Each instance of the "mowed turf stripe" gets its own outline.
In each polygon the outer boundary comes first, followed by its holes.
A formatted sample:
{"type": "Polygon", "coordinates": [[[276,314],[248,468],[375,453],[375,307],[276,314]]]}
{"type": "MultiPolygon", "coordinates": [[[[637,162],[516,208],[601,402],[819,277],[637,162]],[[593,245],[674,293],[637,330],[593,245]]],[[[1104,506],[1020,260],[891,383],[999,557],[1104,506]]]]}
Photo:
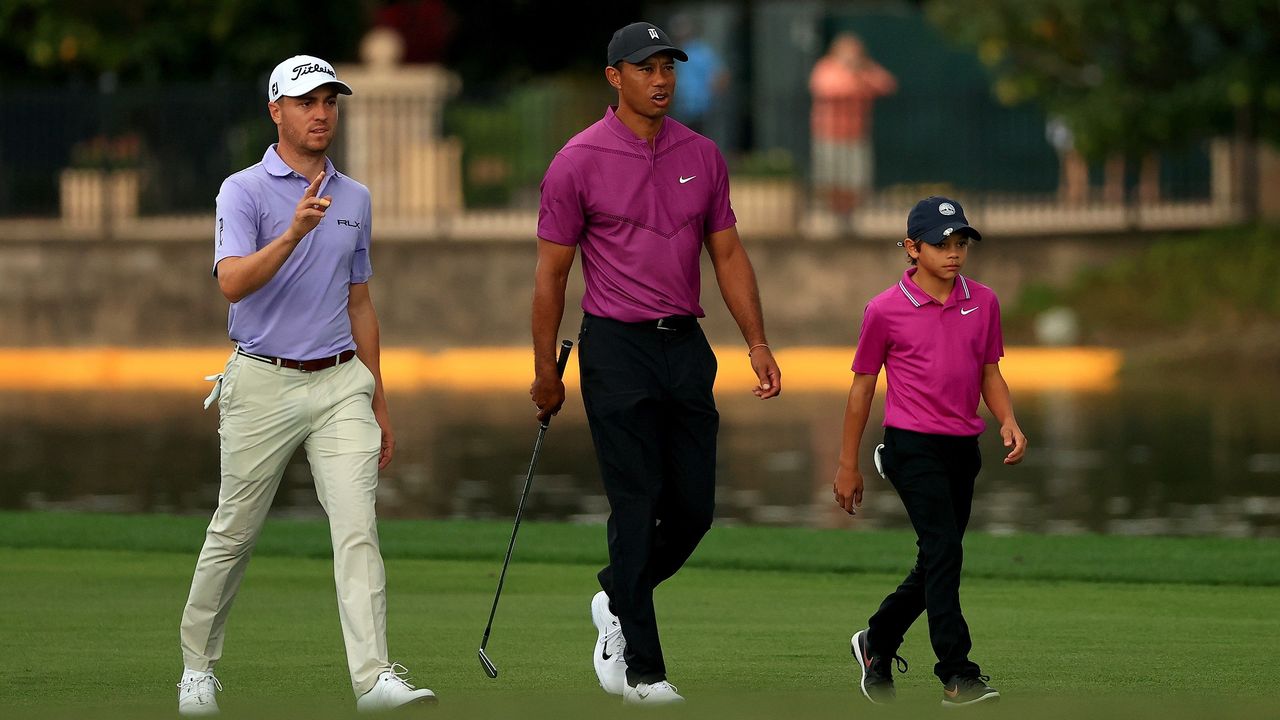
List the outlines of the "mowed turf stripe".
{"type": "MultiPolygon", "coordinates": [[[[1255,717],[1271,696],[1273,639],[1280,633],[1280,595],[1274,589],[970,579],[962,591],[977,660],[1006,697],[1000,707],[983,711],[984,717],[1140,717],[1255,717]]],[[[171,717],[180,662],[176,628],[195,559],[184,554],[86,550],[0,549],[0,617],[7,619],[0,640],[0,717],[171,717]]],[[[692,704],[670,716],[708,718],[843,717],[868,710],[854,690],[848,638],[899,579],[896,575],[723,570],[694,567],[679,574],[655,593],[670,674],[692,704]]],[[[616,714],[619,702],[599,692],[586,654],[595,639],[586,606],[596,588],[593,568],[577,564],[513,563],[488,650],[502,673],[495,682],[484,677],[475,655],[498,571],[490,562],[394,559],[387,562],[391,656],[442,697],[433,718],[600,717],[616,714]]],[[[352,716],[329,560],[263,556],[254,559],[232,614],[220,672],[223,706],[231,717],[315,718],[352,716]]],[[[935,715],[941,687],[931,673],[932,655],[923,618],[900,649],[912,668],[898,679],[900,702],[888,717],[935,715]]]]}
{"type": "MultiPolygon", "coordinates": [[[[1269,539],[1008,535],[971,534],[966,537],[965,576],[975,578],[1253,586],[1280,587],[1280,541],[1269,539]]],[[[907,531],[870,531],[761,527],[724,527],[712,529],[688,564],[693,567],[789,572],[904,573],[915,556],[914,536],[907,531]]],[[[202,542],[207,518],[185,516],[26,512],[0,512],[0,547],[31,548],[105,549],[196,554],[202,542]]],[[[385,558],[460,560],[485,560],[499,565],[512,529],[508,521],[449,520],[445,521],[385,520],[379,524],[385,558]]],[[[606,559],[604,526],[530,522],[522,524],[515,555],[519,562],[599,565],[606,559]]],[[[327,558],[332,555],[325,521],[270,518],[255,553],[261,556],[327,558]]]]}

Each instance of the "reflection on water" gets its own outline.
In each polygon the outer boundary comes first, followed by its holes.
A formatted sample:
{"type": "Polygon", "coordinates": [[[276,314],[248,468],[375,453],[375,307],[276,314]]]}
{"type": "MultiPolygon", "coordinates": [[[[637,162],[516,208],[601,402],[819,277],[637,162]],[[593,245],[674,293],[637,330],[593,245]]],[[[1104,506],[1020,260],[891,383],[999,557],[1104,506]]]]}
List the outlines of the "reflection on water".
{"type": "MultiPolygon", "coordinates": [[[[1280,536],[1280,428],[1274,422],[1277,390],[1223,387],[1221,383],[1170,383],[1153,388],[1130,380],[1111,394],[1023,393],[1015,397],[1021,424],[1033,449],[1021,467],[1002,466],[1003,449],[993,429],[982,438],[985,468],[979,479],[971,527],[988,532],[1098,533],[1246,536],[1280,536]]],[[[129,512],[211,513],[217,497],[218,456],[216,411],[200,411],[201,395],[126,393],[0,393],[0,508],[55,508],[129,512]]],[[[871,473],[862,512],[852,521],[833,505],[830,490],[845,400],[842,393],[789,394],[766,403],[720,389],[722,421],[717,522],[822,527],[908,527],[907,519],[891,487],[871,473]]],[[[395,462],[384,472],[379,495],[380,516],[408,518],[512,518],[537,429],[526,394],[457,393],[392,394],[391,400],[399,448],[395,462]]],[[[574,396],[549,431],[526,513],[527,518],[602,522],[608,514],[580,401],[574,396]]],[[[274,506],[277,514],[321,516],[305,459],[301,452],[289,467],[274,506]]],[[[878,442],[878,429],[867,433],[866,448],[878,442]]],[[[880,398],[869,427],[878,428],[880,398]]]]}

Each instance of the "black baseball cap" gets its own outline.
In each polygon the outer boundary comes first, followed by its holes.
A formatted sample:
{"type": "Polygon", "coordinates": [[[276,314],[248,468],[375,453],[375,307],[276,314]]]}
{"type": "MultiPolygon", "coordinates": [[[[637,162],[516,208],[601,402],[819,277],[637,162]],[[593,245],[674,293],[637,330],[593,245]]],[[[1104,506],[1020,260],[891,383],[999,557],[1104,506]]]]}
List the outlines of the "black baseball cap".
{"type": "Polygon", "coordinates": [[[621,61],[638,63],[659,52],[669,52],[676,60],[687,61],[688,57],[686,53],[673,45],[666,33],[652,23],[636,22],[623,27],[615,32],[608,46],[608,65],[612,66],[621,61]]]}
{"type": "Polygon", "coordinates": [[[975,240],[981,240],[981,234],[968,224],[960,202],[942,196],[931,196],[918,202],[910,212],[907,221],[907,237],[917,241],[937,245],[942,244],[947,237],[956,232],[961,232],[975,240]]]}

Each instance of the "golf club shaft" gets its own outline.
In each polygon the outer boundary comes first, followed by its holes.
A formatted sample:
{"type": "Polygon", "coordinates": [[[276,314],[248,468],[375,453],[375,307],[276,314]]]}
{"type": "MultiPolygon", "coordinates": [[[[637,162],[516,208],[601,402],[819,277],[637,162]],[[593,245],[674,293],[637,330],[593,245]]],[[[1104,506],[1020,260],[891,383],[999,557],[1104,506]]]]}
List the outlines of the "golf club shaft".
{"type": "MultiPolygon", "coordinates": [[[[549,414],[540,424],[531,459],[518,505],[513,528],[491,609],[480,647],[482,651],[486,648],[507,572],[521,521],[524,506],[530,490],[536,466],[546,432],[549,427],[551,417],[549,414]]],[[[557,365],[558,376],[562,378],[573,344],[570,340],[562,340],[557,365]]]]}
{"type": "Polygon", "coordinates": [[[524,505],[531,486],[534,470],[548,425],[544,423],[540,427],[535,444],[532,458],[518,505],[513,528],[497,587],[489,618],[481,644],[481,650],[486,647],[502,590],[517,534],[519,529],[524,505]]]}

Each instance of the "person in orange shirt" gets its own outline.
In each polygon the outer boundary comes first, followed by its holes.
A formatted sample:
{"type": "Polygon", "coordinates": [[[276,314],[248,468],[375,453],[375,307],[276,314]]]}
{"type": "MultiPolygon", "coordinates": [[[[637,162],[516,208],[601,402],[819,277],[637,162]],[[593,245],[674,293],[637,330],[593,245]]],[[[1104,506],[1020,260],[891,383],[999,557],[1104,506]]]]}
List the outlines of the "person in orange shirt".
{"type": "Polygon", "coordinates": [[[827,208],[847,220],[871,186],[873,162],[870,140],[871,110],[875,99],[896,92],[896,78],[867,55],[861,40],[851,33],[842,33],[833,40],[826,55],[819,59],[812,70],[809,83],[813,102],[811,117],[812,147],[812,176],[815,192],[825,200],[827,208]]]}

